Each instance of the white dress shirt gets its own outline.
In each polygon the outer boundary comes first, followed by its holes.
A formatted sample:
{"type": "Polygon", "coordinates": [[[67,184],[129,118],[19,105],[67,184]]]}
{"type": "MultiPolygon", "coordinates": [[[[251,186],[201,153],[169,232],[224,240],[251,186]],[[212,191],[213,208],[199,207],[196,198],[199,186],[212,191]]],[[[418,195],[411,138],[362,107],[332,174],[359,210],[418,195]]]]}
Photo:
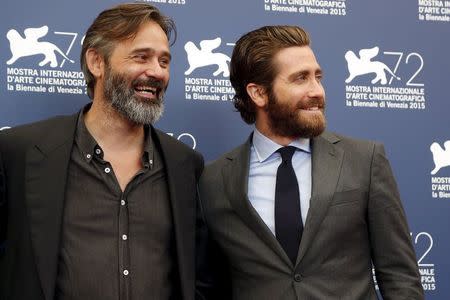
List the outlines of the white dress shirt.
{"type": "MultiPolygon", "coordinates": [[[[282,161],[280,154],[276,151],[283,146],[276,143],[255,129],[253,135],[250,157],[250,162],[248,188],[248,197],[250,202],[261,218],[272,232],[275,236],[275,219],[274,215],[275,201],[275,194],[276,176],[277,170],[282,161]]],[[[302,219],[304,225],[310,205],[311,191],[311,154],[310,139],[301,138],[290,143],[289,145],[298,148],[294,154],[292,160],[292,164],[298,181],[302,219]]]]}

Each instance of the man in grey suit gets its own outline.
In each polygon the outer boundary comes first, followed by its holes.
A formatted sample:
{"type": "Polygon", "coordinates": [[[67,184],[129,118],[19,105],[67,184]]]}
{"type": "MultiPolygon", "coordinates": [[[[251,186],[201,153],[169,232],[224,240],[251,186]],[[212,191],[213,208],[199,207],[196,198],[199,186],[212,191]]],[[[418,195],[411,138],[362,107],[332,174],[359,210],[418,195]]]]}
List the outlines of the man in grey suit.
{"type": "Polygon", "coordinates": [[[372,270],[373,264],[380,292],[384,299],[424,299],[416,260],[405,215],[393,175],[382,145],[374,142],[357,140],[325,131],[325,93],[321,83],[322,71],[310,47],[308,34],[297,26],[266,26],[245,34],[237,42],[231,59],[230,80],[236,92],[234,103],[246,124],[255,124],[255,130],[246,142],[206,167],[200,181],[200,194],[205,223],[210,235],[209,253],[213,257],[208,267],[217,275],[207,275],[198,285],[212,293],[210,299],[377,299],[372,270]],[[217,295],[213,293],[219,285],[223,288],[217,295]],[[213,263],[220,264],[220,269],[214,267],[213,263]],[[231,295],[224,293],[229,288],[231,295]]]}

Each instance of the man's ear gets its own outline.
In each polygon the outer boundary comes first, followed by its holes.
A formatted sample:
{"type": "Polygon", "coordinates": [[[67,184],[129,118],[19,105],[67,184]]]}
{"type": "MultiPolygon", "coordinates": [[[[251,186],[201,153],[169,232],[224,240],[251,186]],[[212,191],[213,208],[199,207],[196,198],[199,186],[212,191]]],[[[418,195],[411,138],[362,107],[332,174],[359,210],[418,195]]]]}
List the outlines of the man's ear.
{"type": "Polygon", "coordinates": [[[96,79],[102,77],[104,73],[105,69],[105,65],[103,57],[99,54],[97,50],[93,48],[89,48],[86,52],[85,55],[87,66],[89,70],[93,75],[96,79]]]}
{"type": "Polygon", "coordinates": [[[268,96],[265,88],[262,86],[258,84],[253,83],[249,83],[246,87],[246,90],[248,94],[257,107],[262,108],[266,107],[266,106],[268,102],[268,96]]]}

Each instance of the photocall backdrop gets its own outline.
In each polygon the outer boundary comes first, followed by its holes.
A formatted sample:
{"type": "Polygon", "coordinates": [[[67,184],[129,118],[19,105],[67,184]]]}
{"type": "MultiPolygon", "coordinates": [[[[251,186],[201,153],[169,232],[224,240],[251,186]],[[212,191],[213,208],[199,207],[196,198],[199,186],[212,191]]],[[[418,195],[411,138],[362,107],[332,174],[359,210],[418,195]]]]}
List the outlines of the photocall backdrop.
{"type": "MultiPolygon", "coordinates": [[[[166,98],[166,112],[156,126],[199,151],[210,161],[244,141],[253,128],[243,122],[234,110],[231,100],[234,92],[229,81],[229,62],[234,44],[243,33],[264,25],[277,24],[294,24],[303,27],[311,34],[313,50],[325,74],[323,82],[326,92],[328,129],[350,136],[380,141],[384,143],[396,176],[409,224],[427,299],[450,299],[450,237],[448,233],[450,226],[450,97],[448,93],[450,82],[450,1],[422,0],[381,0],[377,1],[351,0],[147,0],[175,19],[178,30],[178,38],[172,49],[171,81],[166,98]]],[[[79,55],[85,31],[99,12],[120,1],[34,1],[3,1],[0,13],[0,128],[4,129],[57,115],[74,113],[89,101],[84,80],[79,65],[79,55]]]]}

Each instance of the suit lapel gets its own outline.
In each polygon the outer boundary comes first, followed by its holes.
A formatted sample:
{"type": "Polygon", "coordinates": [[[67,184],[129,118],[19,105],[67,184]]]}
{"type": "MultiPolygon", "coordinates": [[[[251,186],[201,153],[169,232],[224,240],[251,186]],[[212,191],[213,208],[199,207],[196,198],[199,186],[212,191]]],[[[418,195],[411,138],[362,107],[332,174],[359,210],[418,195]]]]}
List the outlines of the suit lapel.
{"type": "Polygon", "coordinates": [[[177,151],[178,147],[166,134],[155,129],[155,143],[160,145],[160,151],[164,161],[166,172],[174,225],[174,230],[179,268],[183,298],[189,299],[190,288],[193,287],[194,263],[194,253],[195,227],[196,201],[195,203],[196,188],[194,184],[195,171],[192,163],[186,163],[187,157],[180,156],[180,151],[177,151]]]}
{"type": "Polygon", "coordinates": [[[344,154],[344,151],[333,144],[340,140],[333,135],[325,132],[324,134],[312,140],[312,192],[310,202],[310,206],[299,250],[299,254],[297,259],[297,263],[301,261],[314,238],[326,214],[336,188],[340,173],[344,154]]]}
{"type": "Polygon", "coordinates": [[[251,135],[246,143],[230,154],[227,158],[231,161],[223,168],[222,172],[225,190],[230,200],[231,205],[237,214],[239,215],[243,222],[247,224],[259,238],[263,241],[288,264],[292,266],[292,263],[272,233],[251,204],[247,196],[250,154],[251,141],[252,137],[251,135]]]}
{"type": "Polygon", "coordinates": [[[26,158],[25,183],[26,192],[25,192],[30,222],[30,231],[37,269],[46,300],[53,300],[56,280],[60,238],[61,224],[64,205],[64,200],[67,172],[73,141],[77,118],[78,114],[60,120],[62,121],[51,128],[51,132],[46,132],[46,136],[34,146],[28,150],[26,158]]]}

